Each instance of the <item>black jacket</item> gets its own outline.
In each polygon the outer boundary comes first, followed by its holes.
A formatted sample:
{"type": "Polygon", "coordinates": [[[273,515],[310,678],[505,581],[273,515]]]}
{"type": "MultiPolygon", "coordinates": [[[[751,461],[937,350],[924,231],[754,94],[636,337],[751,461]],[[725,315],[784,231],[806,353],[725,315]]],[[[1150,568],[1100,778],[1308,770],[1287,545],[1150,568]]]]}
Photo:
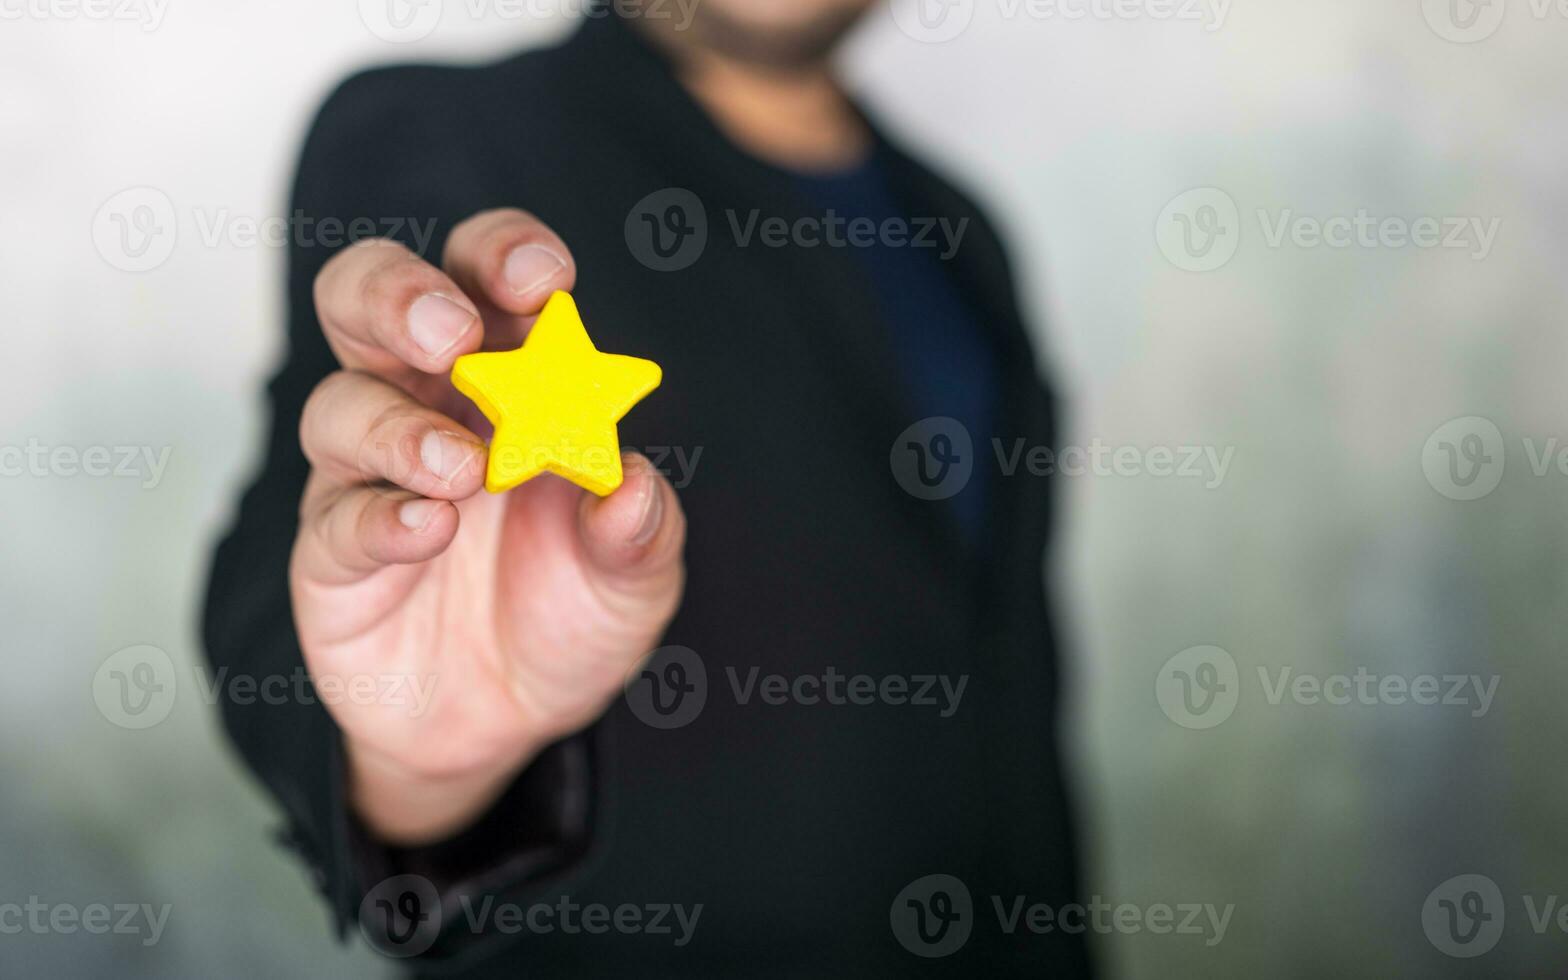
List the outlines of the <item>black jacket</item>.
{"type": "MultiPolygon", "coordinates": [[[[1077,976],[1087,971],[1082,936],[1003,928],[1016,900],[1060,906],[1077,898],[1071,825],[1057,749],[1058,668],[1042,578],[1051,500],[1048,482],[1023,470],[1003,476],[992,446],[1052,446],[1053,412],[1022,327],[1002,246],[970,200],[889,146],[891,181],[908,214],[971,221],[949,271],[994,336],[1003,367],[999,431],[974,434],[974,465],[993,466],[989,542],[966,548],[946,505],[905,493],[889,465],[896,438],[911,425],[891,355],[900,327],[880,320],[858,266],[842,247],[740,247],[725,214],[807,215],[792,179],[730,145],[672,78],[671,68],[622,21],[598,15],[564,45],[478,68],[408,66],[369,72],[347,81],[322,108],[303,153],[292,212],[312,220],[369,218],[383,234],[402,218],[438,222],[424,252],[435,262],[451,226],[479,209],[512,204],[534,211],[568,242],[580,269],[576,300],[600,349],[649,357],[664,365],[664,384],[624,420],[621,441],[655,456],[663,446],[701,454],[680,494],[689,518],[688,591],[665,641],[696,652],[708,691],[700,715],[680,728],[651,728],[620,698],[599,723],[540,757],[489,815],[455,842],[417,852],[392,852],[370,843],[345,806],[340,735],[326,710],[308,698],[224,700],[224,718],[236,746],[287,813],[286,841],[303,855],[342,929],[355,924],[368,890],[390,874],[422,874],[441,895],[440,932],[415,964],[422,972],[479,976],[1077,976]],[[771,704],[735,695],[755,667],[759,675],[968,676],[956,713],[909,704],[771,704]],[[662,188],[688,188],[707,210],[708,240],[698,259],[679,271],[656,271],[640,260],[634,204],[662,188]],[[909,951],[907,885],[940,873],[967,887],[970,934],[952,954],[932,959],[909,951]],[[644,928],[566,932],[558,910],[508,938],[496,926],[494,902],[559,907],[563,895],[576,907],[637,905],[644,928]],[[686,944],[648,928],[660,904],[703,908],[686,944]]],[[[297,443],[297,422],[308,391],[335,366],[313,311],[312,282],[333,247],[296,243],[290,257],[288,359],[270,385],[271,427],[265,462],[214,562],[204,630],[211,661],[230,675],[293,676],[302,668],[285,576],[307,466],[297,443]]]]}

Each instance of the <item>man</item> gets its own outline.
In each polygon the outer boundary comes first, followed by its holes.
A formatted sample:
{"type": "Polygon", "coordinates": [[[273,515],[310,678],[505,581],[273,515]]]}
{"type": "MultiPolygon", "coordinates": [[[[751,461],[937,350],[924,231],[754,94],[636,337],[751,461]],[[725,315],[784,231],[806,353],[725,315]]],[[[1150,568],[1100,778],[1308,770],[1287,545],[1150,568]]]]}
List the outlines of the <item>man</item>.
{"type": "Polygon", "coordinates": [[[1018,447],[1051,446],[1051,406],[1037,379],[1000,244],[971,203],[891,145],[833,83],[826,58],[867,0],[705,0],[687,31],[655,6],[596,8],[566,44],[482,68],[402,67],[351,78],[324,106],[303,151],[293,206],[310,219],[437,220],[425,254],[414,237],[292,252],[290,354],[270,389],[274,417],[265,466],[215,560],[205,628],[214,667],[258,678],[309,671],[314,696],[225,702],[228,731],[289,816],[286,840],[304,855],[342,928],[356,922],[378,946],[432,974],[474,976],[1083,975],[1082,937],[1028,929],[1005,914],[1020,901],[1060,906],[1077,899],[1072,841],[1055,736],[1058,670],[1041,585],[1049,500],[1044,482],[998,463],[1018,447]],[[498,496],[482,491],[488,428],[447,379],[456,357],[477,350],[515,349],[553,290],[571,291],[598,348],[660,362],[665,383],[622,422],[625,483],[602,500],[548,474],[498,496]]]}

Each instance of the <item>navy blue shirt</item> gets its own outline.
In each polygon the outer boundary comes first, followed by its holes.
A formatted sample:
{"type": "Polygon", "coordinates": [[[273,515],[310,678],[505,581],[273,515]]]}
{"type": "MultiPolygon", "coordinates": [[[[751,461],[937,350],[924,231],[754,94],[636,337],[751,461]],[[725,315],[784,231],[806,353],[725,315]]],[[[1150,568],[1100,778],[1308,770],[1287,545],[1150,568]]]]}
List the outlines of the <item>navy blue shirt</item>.
{"type": "Polygon", "coordinates": [[[943,257],[962,244],[960,229],[937,229],[926,244],[912,244],[915,216],[905,214],[888,187],[879,153],[875,152],[863,163],[850,170],[826,174],[795,175],[803,194],[831,219],[870,218],[879,230],[872,244],[862,246],[863,235],[846,245],[871,281],[874,298],[893,335],[888,339],[900,367],[910,423],[931,417],[953,417],[967,429],[975,457],[969,482],[947,501],[968,544],[976,550],[983,539],[991,480],[990,452],[999,388],[998,358],[986,329],[953,282],[943,257]],[[904,223],[905,235],[884,237],[880,230],[889,219],[904,223]]]}

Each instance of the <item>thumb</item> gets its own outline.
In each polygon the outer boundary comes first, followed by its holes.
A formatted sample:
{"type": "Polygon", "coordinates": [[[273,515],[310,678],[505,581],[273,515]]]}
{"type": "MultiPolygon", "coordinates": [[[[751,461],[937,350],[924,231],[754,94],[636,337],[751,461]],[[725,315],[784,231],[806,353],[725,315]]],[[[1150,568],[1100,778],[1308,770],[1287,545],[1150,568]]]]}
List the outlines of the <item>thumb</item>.
{"type": "Polygon", "coordinates": [[[604,499],[586,494],[578,514],[581,536],[589,564],[617,592],[631,599],[650,600],[668,599],[672,613],[684,579],[683,557],[686,523],[678,497],[666,478],[640,453],[627,452],[622,455],[623,483],[604,499]]]}

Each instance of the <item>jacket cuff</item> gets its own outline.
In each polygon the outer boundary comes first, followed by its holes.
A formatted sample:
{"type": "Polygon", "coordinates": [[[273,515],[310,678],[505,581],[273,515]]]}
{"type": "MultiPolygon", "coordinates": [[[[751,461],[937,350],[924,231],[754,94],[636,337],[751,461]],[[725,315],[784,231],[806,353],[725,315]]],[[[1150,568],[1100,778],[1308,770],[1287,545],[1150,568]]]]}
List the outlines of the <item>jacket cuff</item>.
{"type": "Polygon", "coordinates": [[[484,896],[524,892],[576,865],[588,851],[598,798],[596,783],[596,737],[592,729],[555,743],[541,752],[479,820],[450,840],[418,848],[392,847],[379,843],[357,817],[347,800],[346,762],[340,737],[335,731],[328,751],[321,754],[320,810],[313,823],[316,834],[298,817],[281,838],[304,859],[316,884],[328,901],[340,939],[357,923],[373,946],[390,955],[436,961],[468,958],[477,947],[488,945],[485,935],[470,928],[468,910],[484,896]],[[384,916],[411,892],[440,911],[402,929],[384,916]]]}

